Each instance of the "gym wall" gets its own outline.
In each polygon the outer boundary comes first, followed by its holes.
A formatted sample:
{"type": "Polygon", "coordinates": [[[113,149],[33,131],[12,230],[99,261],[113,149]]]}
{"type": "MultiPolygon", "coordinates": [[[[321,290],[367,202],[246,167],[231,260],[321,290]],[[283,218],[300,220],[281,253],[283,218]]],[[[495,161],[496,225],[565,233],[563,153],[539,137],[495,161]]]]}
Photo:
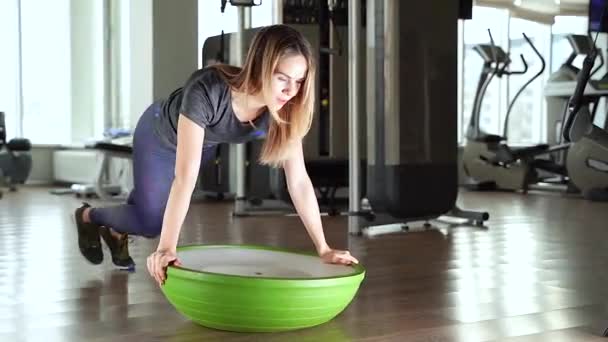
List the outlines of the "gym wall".
{"type": "Polygon", "coordinates": [[[197,35],[198,31],[197,8],[197,0],[189,0],[171,1],[155,0],[153,5],[153,99],[165,98],[178,87],[182,86],[192,72],[198,68],[198,46],[197,35]]]}

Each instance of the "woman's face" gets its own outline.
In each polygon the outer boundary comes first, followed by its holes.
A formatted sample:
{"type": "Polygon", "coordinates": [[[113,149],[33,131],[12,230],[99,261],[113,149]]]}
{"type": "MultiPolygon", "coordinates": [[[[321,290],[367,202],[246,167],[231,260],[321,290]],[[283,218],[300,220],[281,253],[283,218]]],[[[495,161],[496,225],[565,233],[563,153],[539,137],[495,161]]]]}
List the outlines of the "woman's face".
{"type": "Polygon", "coordinates": [[[276,106],[276,111],[280,109],[298,93],[306,75],[307,71],[307,60],[301,55],[292,55],[281,58],[273,75],[271,87],[272,91],[272,99],[273,103],[268,105],[276,106]]]}

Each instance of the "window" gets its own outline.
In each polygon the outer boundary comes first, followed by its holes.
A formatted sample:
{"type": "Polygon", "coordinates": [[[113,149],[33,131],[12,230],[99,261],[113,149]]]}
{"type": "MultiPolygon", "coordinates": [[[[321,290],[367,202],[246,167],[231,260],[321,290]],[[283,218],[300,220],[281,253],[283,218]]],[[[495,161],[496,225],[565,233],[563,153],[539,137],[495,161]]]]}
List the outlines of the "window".
{"type": "MultiPolygon", "coordinates": [[[[552,45],[551,72],[556,72],[566,60],[572,51],[570,44],[565,37],[569,34],[587,34],[587,30],[588,22],[587,17],[565,16],[555,16],[555,22],[551,29],[552,31],[552,45]]],[[[574,62],[574,66],[581,68],[584,56],[578,56],[574,62]]]]}
{"type": "Polygon", "coordinates": [[[71,142],[71,58],[70,33],[70,0],[49,1],[45,0],[21,0],[22,83],[23,97],[23,136],[38,144],[58,144],[71,142]]]}
{"type": "MultiPolygon", "coordinates": [[[[131,16],[135,14],[130,7],[135,5],[127,1],[115,0],[110,0],[111,11],[109,20],[109,24],[111,29],[110,40],[110,49],[111,53],[109,67],[111,88],[110,103],[109,102],[111,116],[109,121],[112,127],[121,128],[135,127],[136,121],[132,121],[132,81],[131,77],[133,68],[131,51],[140,47],[133,42],[133,33],[131,29],[131,16]]],[[[103,79],[104,75],[100,75],[99,79],[103,79]]],[[[99,49],[103,52],[103,46],[99,49]]],[[[138,61],[141,65],[144,61],[138,61]]]]}
{"type": "MultiPolygon", "coordinates": [[[[483,60],[472,48],[477,44],[490,44],[488,29],[490,29],[495,44],[505,49],[507,34],[506,30],[509,13],[505,10],[475,6],[473,10],[473,19],[464,22],[464,45],[462,87],[463,85],[462,102],[462,112],[460,118],[460,126],[465,134],[470,118],[478,82],[482,70],[483,60]]],[[[499,134],[501,125],[500,113],[506,109],[501,93],[503,85],[499,79],[494,77],[484,96],[481,109],[480,126],[482,130],[488,133],[499,134]]]]}
{"type": "MultiPolygon", "coordinates": [[[[232,5],[228,2],[223,14],[220,10],[220,6],[215,1],[199,0],[198,5],[198,34],[199,38],[198,45],[198,55],[199,67],[202,67],[202,49],[206,39],[212,36],[216,36],[221,34],[222,30],[226,33],[236,32],[238,28],[238,14],[237,7],[232,5]]],[[[251,23],[253,28],[272,24],[272,11],[273,1],[263,1],[260,6],[251,7],[251,23]]]]}
{"type": "MultiPolygon", "coordinates": [[[[459,47],[462,60],[459,78],[459,142],[464,142],[483,61],[473,48],[476,44],[489,44],[488,28],[492,33],[494,43],[510,54],[511,60],[511,70],[520,70],[524,67],[519,56],[523,54],[528,65],[528,72],[524,75],[505,76],[493,79],[484,96],[481,108],[480,128],[487,133],[503,135],[505,131],[505,121],[509,103],[525,83],[540,70],[541,62],[521,34],[526,33],[543,57],[546,63],[544,72],[521,93],[513,105],[506,129],[509,144],[531,144],[543,142],[547,135],[545,122],[547,109],[544,94],[544,87],[551,73],[557,70],[572,51],[565,35],[573,33],[585,34],[587,29],[587,17],[557,16],[553,26],[513,17],[509,14],[508,10],[476,6],[473,10],[473,18],[462,23],[462,43],[459,47]]],[[[579,57],[574,64],[580,66],[583,57],[579,57]]]]}
{"type": "Polygon", "coordinates": [[[110,118],[111,108],[106,108],[104,96],[105,69],[110,66],[104,59],[104,2],[97,1],[43,0],[13,0],[0,2],[0,43],[3,48],[0,58],[0,110],[6,112],[8,139],[18,136],[28,138],[34,144],[63,144],[80,143],[91,138],[98,138],[102,134],[106,117],[110,118]]]}
{"type": "Polygon", "coordinates": [[[7,136],[8,140],[16,136],[28,138],[35,144],[58,144],[71,142],[71,106],[72,102],[71,91],[72,82],[71,67],[70,0],[59,0],[51,2],[43,0],[14,0],[0,2],[0,44],[3,48],[0,58],[0,110],[6,112],[7,136]]]}
{"type": "Polygon", "coordinates": [[[0,1],[0,44],[3,48],[0,54],[0,91],[0,111],[5,113],[7,140],[21,135],[19,109],[19,105],[18,101],[19,97],[19,81],[18,32],[18,1],[0,1]]]}
{"type": "MultiPolygon", "coordinates": [[[[525,70],[520,55],[524,57],[528,66],[527,73],[520,75],[511,75],[508,80],[508,95],[510,104],[522,87],[541,71],[542,61],[522,35],[525,33],[539,52],[546,64],[544,72],[528,85],[524,89],[513,103],[506,130],[509,143],[521,143],[532,144],[541,142],[542,136],[542,116],[545,111],[544,90],[544,85],[548,77],[549,61],[544,57],[549,55],[550,44],[548,39],[550,35],[550,26],[518,18],[511,18],[509,26],[510,54],[512,60],[511,71],[525,70]]],[[[506,121],[506,111],[502,118],[503,131],[506,121]]]]}
{"type": "MultiPolygon", "coordinates": [[[[557,72],[573,51],[572,47],[567,38],[569,34],[580,34],[587,35],[588,22],[587,17],[573,16],[557,16],[551,32],[552,41],[551,44],[552,49],[551,68],[551,72],[557,72]]],[[[548,126],[548,130],[553,129],[553,132],[546,132],[549,137],[558,137],[562,135],[560,133],[562,128],[561,111],[557,117],[555,113],[547,113],[548,126]]],[[[572,63],[573,66],[580,69],[585,56],[579,54],[572,63]]],[[[597,119],[603,116],[605,99],[600,99],[599,105],[596,117],[597,119]]],[[[600,48],[603,44],[601,37],[598,41],[600,48]]],[[[604,53],[605,49],[602,49],[600,53],[604,53]]],[[[601,69],[599,75],[603,72],[601,69]]]]}
{"type": "Polygon", "coordinates": [[[253,8],[252,11],[252,27],[258,27],[270,25],[274,22],[271,21],[273,20],[272,16],[273,10],[273,1],[262,1],[262,4],[253,8]]]}

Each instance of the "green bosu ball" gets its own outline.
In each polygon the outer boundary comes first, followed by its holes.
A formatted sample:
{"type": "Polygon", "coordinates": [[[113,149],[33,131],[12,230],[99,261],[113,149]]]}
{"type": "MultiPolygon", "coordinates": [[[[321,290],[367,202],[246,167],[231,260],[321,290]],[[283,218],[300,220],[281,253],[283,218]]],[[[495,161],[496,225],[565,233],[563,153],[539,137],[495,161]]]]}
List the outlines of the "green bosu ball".
{"type": "Polygon", "coordinates": [[[317,255],[290,251],[282,248],[247,245],[196,245],[177,247],[177,253],[182,265],[168,267],[166,283],[161,287],[164,294],[177,311],[189,319],[205,327],[236,332],[279,332],[316,326],[330,321],[344,310],[354,298],[365,275],[365,269],[360,265],[347,266],[324,263],[317,255]]]}

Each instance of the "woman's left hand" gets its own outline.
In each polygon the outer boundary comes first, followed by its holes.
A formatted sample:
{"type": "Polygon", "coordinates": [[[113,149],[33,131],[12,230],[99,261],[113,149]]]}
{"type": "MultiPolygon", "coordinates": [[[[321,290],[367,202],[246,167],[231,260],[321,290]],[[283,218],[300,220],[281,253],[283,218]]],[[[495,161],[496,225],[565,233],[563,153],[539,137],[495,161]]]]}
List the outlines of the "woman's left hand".
{"type": "Polygon", "coordinates": [[[360,263],[356,258],[351,255],[349,251],[335,250],[331,248],[327,250],[322,252],[319,255],[323,261],[327,263],[347,265],[356,264],[360,263]]]}

